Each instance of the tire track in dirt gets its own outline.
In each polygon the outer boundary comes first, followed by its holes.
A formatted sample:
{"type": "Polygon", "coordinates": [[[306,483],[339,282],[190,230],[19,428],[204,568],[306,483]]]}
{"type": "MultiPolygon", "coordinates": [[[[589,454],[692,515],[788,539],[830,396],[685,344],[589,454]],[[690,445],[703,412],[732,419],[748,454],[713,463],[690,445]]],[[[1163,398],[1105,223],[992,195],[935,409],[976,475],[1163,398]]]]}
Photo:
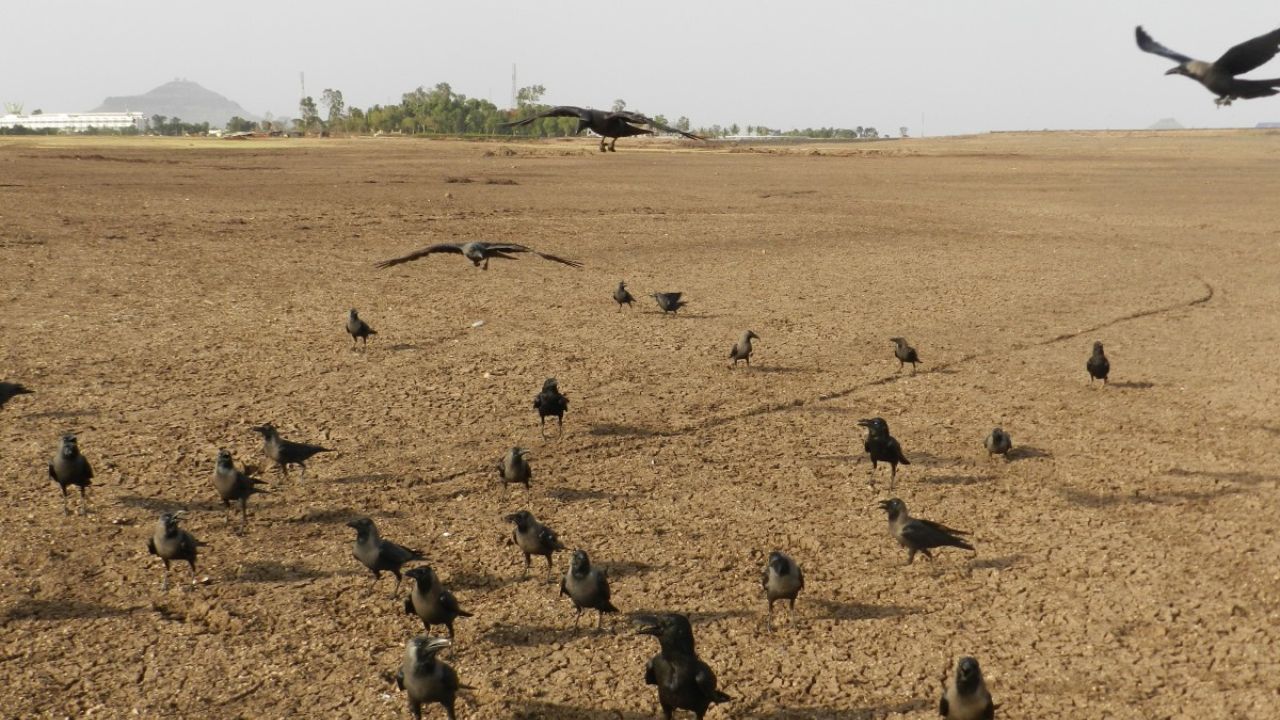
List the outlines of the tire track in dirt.
{"type": "MultiPolygon", "coordinates": [[[[863,390],[893,383],[907,376],[894,373],[813,398],[798,398],[770,403],[668,430],[652,430],[638,435],[616,437],[575,447],[564,452],[569,455],[609,448],[633,446],[649,440],[674,438],[720,427],[742,420],[794,409],[846,397],[863,390]]],[[[1216,289],[1202,278],[1196,278],[1203,286],[1201,294],[1192,299],[1126,314],[1077,331],[1063,333],[1050,338],[1012,345],[997,352],[972,353],[947,362],[936,364],[919,374],[923,375],[940,372],[981,359],[993,357],[1000,353],[1011,353],[1037,347],[1043,347],[1075,339],[1122,323],[1198,307],[1208,303],[1215,297],[1216,289]]]]}

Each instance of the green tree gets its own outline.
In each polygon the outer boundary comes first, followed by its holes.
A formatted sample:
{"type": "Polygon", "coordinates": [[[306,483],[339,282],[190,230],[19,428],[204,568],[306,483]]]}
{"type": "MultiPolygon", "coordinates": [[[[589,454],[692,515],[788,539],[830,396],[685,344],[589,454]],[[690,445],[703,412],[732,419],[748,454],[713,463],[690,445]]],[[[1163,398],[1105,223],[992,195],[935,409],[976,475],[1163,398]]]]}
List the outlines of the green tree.
{"type": "Polygon", "coordinates": [[[167,121],[167,117],[160,114],[155,114],[148,120],[148,127],[155,132],[162,135],[164,134],[164,128],[167,121]]]}
{"type": "Polygon", "coordinates": [[[676,129],[685,132],[689,132],[691,125],[690,121],[686,116],[682,116],[677,119],[675,126],[676,129]]]}
{"type": "Polygon", "coordinates": [[[539,104],[547,89],[542,85],[538,84],[524,87],[519,89],[516,96],[517,104],[517,108],[522,109],[529,105],[534,105],[539,104]]]}
{"type": "Polygon", "coordinates": [[[740,128],[738,124],[734,122],[728,129],[728,134],[737,136],[740,132],[740,128]]]}
{"type": "Polygon", "coordinates": [[[231,133],[250,132],[255,129],[255,123],[238,116],[234,116],[226,123],[226,130],[231,133]]]}
{"type": "Polygon", "coordinates": [[[625,110],[627,105],[626,101],[620,98],[614,100],[612,106],[612,112],[621,112],[625,110]]]}
{"type": "Polygon", "coordinates": [[[310,95],[301,99],[299,107],[300,117],[295,121],[302,130],[306,131],[311,129],[317,125],[320,120],[319,115],[315,101],[310,95]]]}
{"type": "Polygon", "coordinates": [[[322,93],[321,104],[325,106],[327,110],[328,124],[330,128],[340,127],[345,109],[345,105],[342,90],[326,89],[322,93]]]}

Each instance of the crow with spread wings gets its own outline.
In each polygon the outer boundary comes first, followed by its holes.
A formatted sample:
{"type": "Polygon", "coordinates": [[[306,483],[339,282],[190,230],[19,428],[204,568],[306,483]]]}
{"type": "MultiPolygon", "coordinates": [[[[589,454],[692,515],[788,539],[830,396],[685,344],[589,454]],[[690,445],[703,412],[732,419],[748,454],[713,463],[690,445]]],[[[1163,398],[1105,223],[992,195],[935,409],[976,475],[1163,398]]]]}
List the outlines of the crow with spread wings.
{"type": "Polygon", "coordinates": [[[1280,79],[1241,79],[1236,76],[1252,71],[1273,59],[1280,50],[1280,28],[1241,43],[1227,50],[1222,56],[1212,63],[1197,60],[1169,49],[1156,41],[1140,25],[1135,32],[1138,47],[1145,52],[1161,56],[1180,64],[1164,73],[1168,75],[1179,74],[1196,80],[1217,96],[1214,103],[1220,107],[1230,105],[1233,100],[1272,96],[1280,92],[1280,79]]]}
{"type": "Polygon", "coordinates": [[[500,127],[514,127],[528,125],[538,119],[548,117],[577,117],[579,122],[576,134],[588,129],[601,136],[600,151],[615,151],[616,140],[620,138],[655,133],[650,127],[667,132],[676,133],[691,140],[706,140],[700,136],[663,125],[642,114],[626,111],[606,111],[568,106],[557,106],[518,121],[500,124],[500,127]],[[606,139],[611,139],[609,146],[605,146],[606,139]]]}
{"type": "Polygon", "coordinates": [[[383,261],[376,264],[376,268],[385,268],[416,260],[431,254],[442,253],[459,254],[472,261],[475,266],[487,270],[489,260],[494,258],[503,259],[518,259],[516,253],[531,253],[544,259],[577,268],[583,266],[580,262],[542,253],[521,244],[502,243],[468,242],[464,244],[445,243],[432,245],[404,256],[383,261]]]}

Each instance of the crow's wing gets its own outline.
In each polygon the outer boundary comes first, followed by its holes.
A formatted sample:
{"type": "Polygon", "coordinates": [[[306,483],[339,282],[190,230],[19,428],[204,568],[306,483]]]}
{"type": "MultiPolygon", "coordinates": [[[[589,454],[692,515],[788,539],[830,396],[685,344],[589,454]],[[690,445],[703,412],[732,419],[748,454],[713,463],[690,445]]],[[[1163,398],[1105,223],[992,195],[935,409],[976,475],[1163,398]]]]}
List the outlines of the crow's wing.
{"type": "Polygon", "coordinates": [[[705,138],[658,123],[643,114],[625,111],[620,111],[611,113],[611,117],[621,118],[626,122],[633,125],[642,126],[650,126],[666,132],[678,134],[688,139],[701,140],[705,140],[705,138]]]}
{"type": "Polygon", "coordinates": [[[1280,28],[1239,44],[1229,49],[1214,63],[1214,67],[1233,76],[1242,74],[1253,70],[1274,58],[1280,50],[1280,28]]]}
{"type": "Polygon", "coordinates": [[[428,255],[438,253],[444,253],[463,254],[462,247],[456,244],[446,244],[433,245],[403,256],[379,262],[375,267],[380,268],[385,268],[419,259],[428,255]]]}
{"type": "Polygon", "coordinates": [[[1139,25],[1135,30],[1135,34],[1138,47],[1143,51],[1161,56],[1175,61],[1180,63],[1191,62],[1193,58],[1173,51],[1157,42],[1139,25]]]}
{"type": "Polygon", "coordinates": [[[499,127],[512,127],[528,125],[539,119],[549,117],[576,117],[580,119],[588,119],[588,111],[582,108],[571,106],[557,106],[520,120],[506,123],[499,124],[499,127]]]}
{"type": "Polygon", "coordinates": [[[486,250],[499,253],[532,253],[546,260],[553,261],[573,267],[582,267],[582,263],[574,260],[567,259],[552,255],[542,253],[526,246],[518,244],[488,244],[486,250]]]}

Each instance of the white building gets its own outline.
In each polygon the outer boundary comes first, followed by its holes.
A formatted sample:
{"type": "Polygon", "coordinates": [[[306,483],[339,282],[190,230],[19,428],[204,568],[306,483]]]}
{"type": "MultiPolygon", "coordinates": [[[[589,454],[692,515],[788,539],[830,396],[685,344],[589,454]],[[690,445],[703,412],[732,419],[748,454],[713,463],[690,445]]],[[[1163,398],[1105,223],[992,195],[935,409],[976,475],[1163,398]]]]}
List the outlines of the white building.
{"type": "Polygon", "coordinates": [[[0,128],[12,128],[19,125],[32,130],[45,130],[52,129],[61,132],[83,132],[92,128],[96,129],[117,130],[135,128],[142,132],[146,127],[146,116],[140,112],[106,112],[102,113],[47,113],[34,115],[0,114],[0,128]]]}

